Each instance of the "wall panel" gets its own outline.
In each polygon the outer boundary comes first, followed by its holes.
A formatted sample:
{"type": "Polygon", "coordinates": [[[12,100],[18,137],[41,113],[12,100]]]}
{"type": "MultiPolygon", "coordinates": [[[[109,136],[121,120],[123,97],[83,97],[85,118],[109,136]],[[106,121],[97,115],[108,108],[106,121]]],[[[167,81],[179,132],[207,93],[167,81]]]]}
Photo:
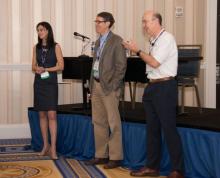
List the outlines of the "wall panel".
{"type": "Polygon", "coordinates": [[[9,34],[9,13],[8,15],[9,7],[8,0],[2,0],[1,2],[0,19],[0,26],[1,30],[0,37],[0,42],[1,40],[0,47],[1,51],[0,52],[0,64],[8,63],[8,46],[9,38],[8,40],[9,34]]]}
{"type": "Polygon", "coordinates": [[[29,30],[33,28],[32,27],[33,20],[31,15],[30,15],[32,11],[31,10],[31,1],[29,0],[21,0],[20,10],[21,8],[20,15],[20,39],[19,43],[20,49],[20,56],[19,63],[26,64],[30,64],[32,53],[32,48],[33,44],[32,40],[33,36],[32,30],[29,30]]]}
{"type": "MultiPolygon", "coordinates": [[[[154,9],[158,11],[163,15],[164,27],[175,35],[178,44],[197,43],[205,44],[204,28],[205,8],[206,0],[113,0],[15,0],[1,0],[0,13],[0,42],[0,78],[1,82],[0,95],[0,123],[10,124],[17,123],[24,123],[28,122],[27,115],[27,107],[33,106],[33,81],[34,75],[31,71],[31,63],[33,46],[37,41],[36,24],[43,20],[50,22],[53,28],[55,39],[61,46],[64,56],[77,56],[81,54],[82,42],[80,38],[74,37],[73,33],[76,31],[90,37],[93,42],[97,38],[94,21],[97,13],[104,11],[112,12],[116,21],[113,31],[126,39],[134,39],[139,45],[141,49],[147,50],[148,46],[148,39],[143,35],[141,19],[143,14],[146,9],[154,9]],[[180,6],[184,8],[184,16],[180,18],[175,18],[175,7],[180,6]]],[[[82,87],[79,81],[68,80],[67,83],[59,83],[59,103],[64,104],[73,103],[82,101],[82,87]]],[[[137,101],[141,101],[144,86],[140,84],[137,90],[137,101]]],[[[187,104],[191,105],[195,104],[192,98],[192,91],[189,91],[189,96],[187,100],[187,104]]],[[[206,71],[203,76],[199,81],[200,86],[203,87],[206,71]]],[[[129,95],[128,88],[126,88],[126,99],[129,100],[129,95]]],[[[85,54],[90,55],[90,48],[89,44],[85,54]]]]}

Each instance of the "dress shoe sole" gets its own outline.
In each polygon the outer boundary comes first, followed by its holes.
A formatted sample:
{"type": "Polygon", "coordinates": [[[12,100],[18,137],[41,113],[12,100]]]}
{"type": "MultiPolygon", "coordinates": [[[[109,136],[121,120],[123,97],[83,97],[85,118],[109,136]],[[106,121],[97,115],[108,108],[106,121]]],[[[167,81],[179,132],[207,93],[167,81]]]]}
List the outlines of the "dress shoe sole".
{"type": "Polygon", "coordinates": [[[94,161],[89,160],[91,161],[87,161],[83,162],[86,164],[84,165],[90,166],[99,165],[103,165],[107,163],[108,163],[108,159],[104,160],[94,161]]]}
{"type": "Polygon", "coordinates": [[[121,160],[109,160],[107,164],[105,164],[103,168],[106,169],[111,169],[116,168],[121,166],[121,160]]]}
{"type": "Polygon", "coordinates": [[[107,169],[112,169],[120,167],[120,165],[114,166],[103,165],[105,166],[102,168],[107,169]]]}
{"type": "Polygon", "coordinates": [[[161,176],[157,173],[147,173],[143,174],[145,173],[141,174],[137,174],[137,175],[131,173],[130,175],[134,177],[143,177],[147,176],[152,177],[156,177],[161,176]]]}

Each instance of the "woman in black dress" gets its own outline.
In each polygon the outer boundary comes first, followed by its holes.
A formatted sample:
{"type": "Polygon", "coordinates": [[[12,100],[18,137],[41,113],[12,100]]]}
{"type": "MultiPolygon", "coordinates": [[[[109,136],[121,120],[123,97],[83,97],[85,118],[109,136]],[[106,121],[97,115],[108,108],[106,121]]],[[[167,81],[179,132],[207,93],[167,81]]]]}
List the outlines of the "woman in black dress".
{"type": "Polygon", "coordinates": [[[61,49],[59,45],[54,41],[53,32],[51,26],[48,22],[40,22],[36,27],[38,35],[38,43],[33,47],[32,71],[35,73],[34,86],[34,107],[39,113],[41,131],[43,139],[43,146],[42,150],[38,155],[45,155],[49,154],[52,159],[57,159],[56,147],[57,129],[57,117],[56,113],[58,102],[58,90],[57,75],[57,71],[62,71],[64,67],[63,57],[61,49]],[[50,131],[51,141],[51,145],[49,144],[48,139],[48,126],[50,131]]]}

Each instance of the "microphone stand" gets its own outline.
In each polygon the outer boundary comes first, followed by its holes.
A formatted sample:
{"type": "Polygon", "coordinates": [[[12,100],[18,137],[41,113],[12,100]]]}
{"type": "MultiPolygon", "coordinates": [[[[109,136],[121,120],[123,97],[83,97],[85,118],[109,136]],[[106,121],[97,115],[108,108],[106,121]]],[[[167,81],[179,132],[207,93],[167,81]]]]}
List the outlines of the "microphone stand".
{"type": "Polygon", "coordinates": [[[88,55],[85,55],[85,51],[91,40],[89,39],[87,43],[85,43],[86,41],[85,39],[87,39],[85,37],[82,37],[82,50],[81,50],[81,55],[79,56],[80,58],[87,58],[87,57],[90,57],[88,55]],[[84,43],[85,43],[85,44],[84,43]]]}
{"type": "Polygon", "coordinates": [[[88,97],[89,93],[90,95],[89,88],[89,82],[86,78],[85,74],[85,70],[87,70],[86,66],[89,66],[87,65],[90,60],[91,60],[89,56],[85,54],[85,51],[88,46],[90,43],[91,39],[89,39],[86,41],[87,38],[86,38],[82,36],[81,35],[82,39],[82,46],[81,55],[79,57],[81,65],[80,66],[80,70],[82,82],[83,105],[82,108],[78,108],[81,109],[83,109],[86,114],[88,109],[89,111],[91,108],[91,101],[88,97]]]}

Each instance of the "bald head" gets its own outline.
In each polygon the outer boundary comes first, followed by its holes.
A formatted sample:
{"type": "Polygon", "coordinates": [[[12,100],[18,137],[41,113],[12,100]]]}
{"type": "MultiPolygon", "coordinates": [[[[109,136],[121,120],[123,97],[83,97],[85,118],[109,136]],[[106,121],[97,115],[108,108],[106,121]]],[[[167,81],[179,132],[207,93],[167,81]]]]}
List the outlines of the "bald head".
{"type": "Polygon", "coordinates": [[[160,14],[152,10],[147,10],[149,11],[145,11],[144,16],[143,14],[142,21],[143,27],[147,34],[151,36],[154,36],[161,30],[162,26],[161,28],[162,22],[162,18],[160,14]]]}
{"type": "Polygon", "coordinates": [[[148,10],[146,11],[145,11],[143,16],[153,16],[154,13],[156,13],[152,10],[148,10]]]}
{"type": "Polygon", "coordinates": [[[158,20],[158,22],[161,26],[162,24],[162,18],[161,14],[155,11],[151,10],[148,10],[144,12],[143,19],[145,16],[151,18],[153,20],[158,20]]]}

